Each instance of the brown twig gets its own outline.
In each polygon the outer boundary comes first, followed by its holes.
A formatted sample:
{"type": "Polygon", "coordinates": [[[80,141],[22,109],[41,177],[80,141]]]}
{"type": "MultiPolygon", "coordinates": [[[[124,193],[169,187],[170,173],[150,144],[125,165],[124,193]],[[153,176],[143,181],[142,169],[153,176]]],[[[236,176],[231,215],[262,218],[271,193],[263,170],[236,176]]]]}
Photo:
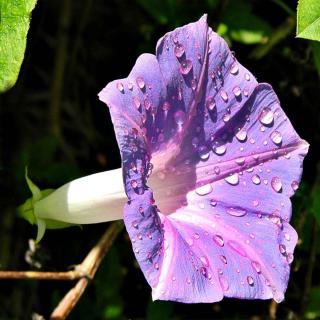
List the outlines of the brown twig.
{"type": "Polygon", "coordinates": [[[71,271],[63,272],[52,272],[30,271],[0,271],[0,279],[15,279],[19,280],[23,279],[44,280],[75,280],[80,278],[84,276],[84,274],[79,271],[75,270],[71,271]]]}
{"type": "Polygon", "coordinates": [[[69,314],[77,303],[85,290],[91,279],[93,279],[96,272],[102,260],[112,245],[117,236],[123,228],[123,223],[119,222],[114,222],[106,231],[95,246],[89,252],[83,262],[75,267],[75,270],[64,272],[52,272],[30,271],[0,271],[0,279],[14,279],[37,280],[78,280],[75,286],[65,295],[51,315],[50,319],[55,320],[65,319],[69,314]]]}
{"type": "Polygon", "coordinates": [[[276,301],[274,300],[273,299],[270,303],[269,308],[269,318],[270,320],[274,320],[276,319],[277,307],[278,305],[276,301]]]}
{"type": "Polygon", "coordinates": [[[51,320],[61,320],[66,318],[70,313],[79,300],[86,288],[91,278],[92,280],[102,260],[112,245],[116,237],[123,228],[123,224],[119,222],[115,222],[110,226],[101,238],[95,247],[92,248],[82,263],[76,267],[76,270],[80,271],[85,277],[80,278],[76,284],[64,297],[52,313],[50,317],[51,320]]]}

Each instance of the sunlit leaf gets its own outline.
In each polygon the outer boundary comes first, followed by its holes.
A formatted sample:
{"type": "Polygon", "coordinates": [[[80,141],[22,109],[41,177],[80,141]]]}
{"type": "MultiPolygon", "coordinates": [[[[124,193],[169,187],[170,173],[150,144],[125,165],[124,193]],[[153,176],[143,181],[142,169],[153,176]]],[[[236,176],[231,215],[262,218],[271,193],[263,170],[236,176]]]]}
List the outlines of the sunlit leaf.
{"type": "Polygon", "coordinates": [[[6,91],[14,85],[17,79],[24,56],[26,45],[26,39],[30,21],[30,14],[36,4],[36,0],[0,0],[0,80],[0,92],[6,91]]]}
{"type": "Polygon", "coordinates": [[[228,27],[230,35],[233,40],[247,44],[255,44],[264,42],[265,38],[270,35],[272,30],[269,24],[261,18],[251,12],[252,10],[250,3],[245,1],[232,1],[229,6],[223,21],[228,27]]]}
{"type": "Polygon", "coordinates": [[[320,0],[299,0],[297,12],[297,37],[307,39],[320,41],[320,0]]]}

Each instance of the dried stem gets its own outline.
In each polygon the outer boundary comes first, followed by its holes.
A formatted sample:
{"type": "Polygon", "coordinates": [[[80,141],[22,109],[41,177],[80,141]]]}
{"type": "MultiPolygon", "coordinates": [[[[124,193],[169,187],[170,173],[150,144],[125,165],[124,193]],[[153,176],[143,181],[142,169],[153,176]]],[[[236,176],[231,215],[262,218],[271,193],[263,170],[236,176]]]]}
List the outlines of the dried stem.
{"type": "Polygon", "coordinates": [[[79,271],[73,270],[75,271],[61,272],[52,272],[30,271],[0,271],[0,279],[15,279],[19,280],[23,279],[44,280],[75,280],[80,278],[84,276],[84,274],[79,271]]]}
{"type": "Polygon", "coordinates": [[[76,267],[76,270],[80,271],[85,277],[80,278],[76,284],[64,297],[60,302],[56,308],[52,313],[50,317],[51,320],[61,320],[66,318],[75,306],[85,290],[90,281],[94,276],[102,260],[112,245],[116,237],[123,228],[123,223],[115,222],[110,226],[101,238],[95,247],[92,248],[82,263],[76,267]]]}
{"type": "Polygon", "coordinates": [[[73,271],[61,272],[14,271],[0,271],[0,279],[50,280],[78,280],[75,286],[65,295],[51,315],[50,319],[65,319],[69,314],[77,303],[88,285],[90,280],[94,278],[96,272],[102,260],[111,247],[118,234],[119,234],[123,227],[123,223],[119,222],[114,222],[106,231],[95,246],[89,252],[81,264],[77,265],[73,271]]]}
{"type": "Polygon", "coordinates": [[[271,300],[269,307],[269,318],[270,320],[274,320],[276,319],[277,307],[278,305],[276,301],[275,300],[271,300]]]}

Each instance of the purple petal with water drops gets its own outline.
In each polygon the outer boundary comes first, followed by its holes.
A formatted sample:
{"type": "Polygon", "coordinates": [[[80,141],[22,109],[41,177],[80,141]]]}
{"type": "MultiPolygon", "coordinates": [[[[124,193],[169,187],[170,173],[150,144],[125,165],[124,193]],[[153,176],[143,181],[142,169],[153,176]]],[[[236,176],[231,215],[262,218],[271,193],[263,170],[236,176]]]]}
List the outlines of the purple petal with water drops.
{"type": "Polygon", "coordinates": [[[99,96],[109,106],[122,158],[123,176],[128,202],[124,210],[124,219],[136,257],[147,280],[151,286],[154,299],[173,300],[190,303],[220,301],[224,296],[251,299],[264,299],[273,298],[278,302],[283,300],[297,238],[295,230],[290,226],[291,208],[290,198],[297,189],[301,176],[303,159],[308,149],[308,144],[299,138],[280,106],[278,99],[270,86],[266,84],[258,84],[254,76],[237,61],[223,40],[208,27],[205,15],[200,20],[166,34],[157,44],[156,55],[146,54],[141,55],[127,78],[110,82],[99,96]]]}

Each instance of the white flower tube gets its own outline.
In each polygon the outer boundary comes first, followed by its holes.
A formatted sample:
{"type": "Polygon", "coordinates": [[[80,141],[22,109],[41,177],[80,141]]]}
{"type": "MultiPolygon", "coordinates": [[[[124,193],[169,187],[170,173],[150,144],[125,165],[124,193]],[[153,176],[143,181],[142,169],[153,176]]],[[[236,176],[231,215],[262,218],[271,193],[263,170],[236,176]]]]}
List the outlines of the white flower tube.
{"type": "Polygon", "coordinates": [[[42,191],[29,179],[26,168],[26,181],[33,196],[18,208],[19,215],[30,223],[38,226],[36,242],[40,241],[44,234],[46,229],[56,229],[63,228],[74,225],[89,224],[118,220],[123,218],[123,207],[127,200],[123,185],[122,174],[122,168],[95,174],[74,180],[64,185],[56,190],[48,189],[42,191]]]}
{"type": "Polygon", "coordinates": [[[89,224],[117,220],[123,218],[123,207],[127,200],[123,185],[122,172],[121,168],[113,170],[99,173],[77,179],[66,184],[54,191],[49,195],[34,203],[34,214],[37,219],[59,221],[74,224],[89,224]]]}

